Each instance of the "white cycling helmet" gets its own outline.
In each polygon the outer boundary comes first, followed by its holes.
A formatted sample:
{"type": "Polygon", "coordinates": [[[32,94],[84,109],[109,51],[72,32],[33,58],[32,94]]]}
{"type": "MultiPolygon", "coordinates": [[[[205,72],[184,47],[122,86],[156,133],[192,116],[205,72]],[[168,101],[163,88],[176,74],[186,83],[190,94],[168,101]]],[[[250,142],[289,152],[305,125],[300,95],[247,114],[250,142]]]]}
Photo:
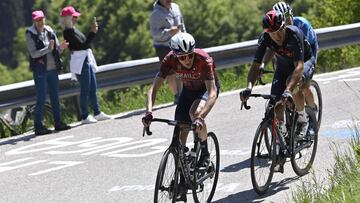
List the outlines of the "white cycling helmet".
{"type": "Polygon", "coordinates": [[[176,34],[171,38],[170,43],[170,49],[174,51],[176,55],[180,55],[192,53],[194,51],[195,45],[195,40],[191,34],[181,32],[176,34]]]}
{"type": "Polygon", "coordinates": [[[279,11],[284,14],[288,14],[292,16],[293,15],[292,13],[292,9],[288,3],[283,2],[279,2],[277,3],[273,6],[273,10],[279,11]]]}

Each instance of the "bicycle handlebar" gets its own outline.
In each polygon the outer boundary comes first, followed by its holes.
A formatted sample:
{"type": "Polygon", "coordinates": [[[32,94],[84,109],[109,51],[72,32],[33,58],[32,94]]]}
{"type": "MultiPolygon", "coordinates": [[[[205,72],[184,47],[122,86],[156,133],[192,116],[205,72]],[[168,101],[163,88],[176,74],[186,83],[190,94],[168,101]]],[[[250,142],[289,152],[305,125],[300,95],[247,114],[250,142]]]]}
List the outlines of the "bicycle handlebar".
{"type": "MultiPolygon", "coordinates": [[[[275,95],[267,94],[251,94],[250,93],[249,98],[252,97],[262,97],[264,99],[275,99],[276,97],[275,95]]],[[[241,111],[244,106],[246,110],[249,110],[251,107],[247,105],[247,101],[243,101],[245,102],[241,102],[241,111]]]]}
{"type": "MultiPolygon", "coordinates": [[[[271,70],[267,70],[263,69],[261,70],[261,74],[271,74],[275,72],[271,70]]],[[[267,84],[262,81],[262,77],[260,77],[259,76],[258,81],[261,85],[264,85],[267,84]]]]}
{"type": "MultiPolygon", "coordinates": [[[[168,123],[166,124],[174,126],[182,125],[189,126],[187,127],[191,130],[195,130],[196,129],[196,125],[192,124],[191,122],[181,121],[172,120],[166,119],[157,118],[153,118],[152,120],[151,118],[151,122],[159,122],[168,123]]],[[[152,132],[150,130],[150,126],[143,128],[143,138],[145,134],[145,131],[148,136],[152,135],[152,132]]]]}

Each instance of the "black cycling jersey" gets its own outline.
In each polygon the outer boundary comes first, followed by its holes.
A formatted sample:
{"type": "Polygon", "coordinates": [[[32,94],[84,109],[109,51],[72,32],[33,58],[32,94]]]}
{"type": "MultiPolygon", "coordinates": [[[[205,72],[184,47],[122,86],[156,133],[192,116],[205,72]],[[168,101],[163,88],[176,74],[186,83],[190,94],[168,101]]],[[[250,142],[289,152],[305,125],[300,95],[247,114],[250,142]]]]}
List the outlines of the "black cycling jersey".
{"type": "Polygon", "coordinates": [[[292,65],[296,61],[302,60],[304,62],[310,59],[313,55],[310,44],[309,44],[301,30],[298,27],[291,25],[286,26],[286,34],[285,39],[282,46],[280,46],[273,41],[270,36],[267,32],[262,33],[258,41],[258,45],[254,59],[254,62],[261,63],[267,47],[268,47],[275,52],[276,59],[282,64],[287,64],[292,65]]]}

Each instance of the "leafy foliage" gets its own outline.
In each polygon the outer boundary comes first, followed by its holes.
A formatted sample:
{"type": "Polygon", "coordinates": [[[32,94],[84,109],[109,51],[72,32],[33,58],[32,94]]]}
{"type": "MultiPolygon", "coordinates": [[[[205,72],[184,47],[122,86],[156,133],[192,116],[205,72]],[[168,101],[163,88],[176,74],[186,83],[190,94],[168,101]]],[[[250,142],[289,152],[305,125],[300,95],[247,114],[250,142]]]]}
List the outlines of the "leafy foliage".
{"type": "MultiPolygon", "coordinates": [[[[360,7],[360,2],[347,0],[346,1],[336,0],[318,0],[313,2],[313,6],[311,8],[307,17],[308,17],[314,28],[326,27],[347,24],[358,22],[360,21],[360,15],[359,11],[360,7]]],[[[357,56],[360,51],[360,45],[351,45],[342,48],[330,49],[331,50],[320,51],[319,55],[318,64],[319,69],[321,72],[325,72],[342,69],[359,65],[360,64],[357,56]]]]}

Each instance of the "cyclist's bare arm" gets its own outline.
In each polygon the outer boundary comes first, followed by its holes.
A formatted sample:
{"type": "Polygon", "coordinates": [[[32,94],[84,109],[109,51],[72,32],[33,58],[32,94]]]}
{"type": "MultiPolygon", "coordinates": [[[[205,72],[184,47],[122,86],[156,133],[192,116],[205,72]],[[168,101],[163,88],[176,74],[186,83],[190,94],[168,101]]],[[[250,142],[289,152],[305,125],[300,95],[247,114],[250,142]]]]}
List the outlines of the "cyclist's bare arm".
{"type": "Polygon", "coordinates": [[[260,68],[260,64],[256,62],[253,62],[249,71],[247,79],[247,83],[248,83],[247,87],[250,89],[252,89],[254,85],[256,80],[258,77],[260,73],[259,66],[260,68]]]}
{"type": "Polygon", "coordinates": [[[215,80],[205,80],[205,84],[208,92],[208,99],[205,104],[203,109],[202,110],[199,115],[200,118],[204,119],[210,111],[214,105],[216,101],[217,97],[217,88],[215,84],[215,80]]]}
{"type": "Polygon", "coordinates": [[[156,98],[157,91],[159,90],[163,83],[165,79],[161,77],[157,76],[156,76],[153,82],[153,83],[150,88],[147,95],[147,101],[146,112],[152,112],[152,108],[156,98]]]}
{"type": "Polygon", "coordinates": [[[287,85],[286,90],[290,90],[288,91],[292,92],[300,80],[303,74],[304,68],[304,61],[301,60],[299,61],[294,62],[295,70],[294,70],[290,80],[288,84],[287,85]]]}
{"type": "Polygon", "coordinates": [[[264,67],[270,62],[268,61],[271,61],[275,54],[275,52],[268,48],[267,49],[263,58],[261,66],[264,67]]]}

